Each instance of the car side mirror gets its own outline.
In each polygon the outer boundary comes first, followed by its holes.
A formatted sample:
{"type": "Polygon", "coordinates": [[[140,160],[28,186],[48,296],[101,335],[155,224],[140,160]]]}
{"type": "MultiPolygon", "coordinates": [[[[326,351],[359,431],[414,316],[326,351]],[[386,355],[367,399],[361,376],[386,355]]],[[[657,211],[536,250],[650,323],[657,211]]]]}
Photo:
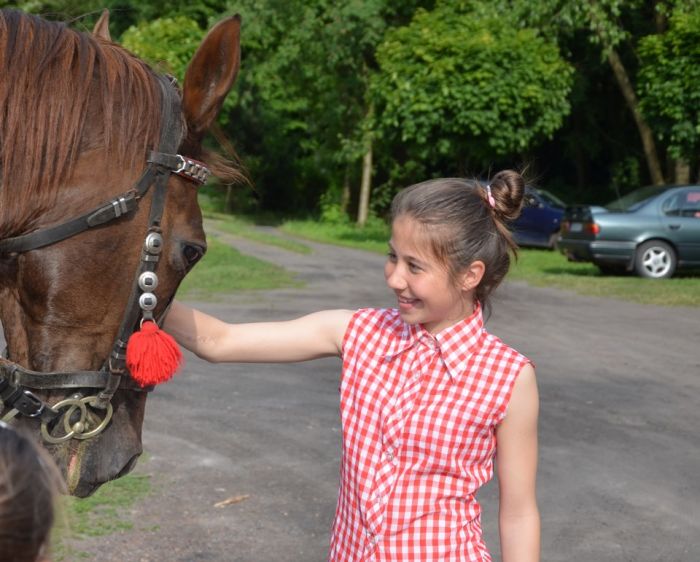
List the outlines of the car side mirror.
{"type": "Polygon", "coordinates": [[[526,207],[530,207],[535,208],[541,207],[541,205],[537,199],[532,195],[526,195],[524,199],[524,204],[526,207]]]}

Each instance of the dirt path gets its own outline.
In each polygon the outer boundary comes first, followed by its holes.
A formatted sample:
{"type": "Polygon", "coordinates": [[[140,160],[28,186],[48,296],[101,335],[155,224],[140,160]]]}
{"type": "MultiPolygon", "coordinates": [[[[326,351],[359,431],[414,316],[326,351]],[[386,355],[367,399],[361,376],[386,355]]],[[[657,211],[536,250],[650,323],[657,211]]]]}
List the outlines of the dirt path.
{"type": "MultiPolygon", "coordinates": [[[[700,561],[700,407],[700,310],[655,307],[573,295],[562,291],[507,284],[496,299],[488,328],[536,361],[541,397],[539,497],[543,526],[543,561],[700,561]]],[[[143,437],[148,457],[139,463],[137,472],[151,475],[154,491],[124,516],[134,521],[134,530],[75,543],[92,560],[109,562],[184,561],[324,561],[337,490],[340,443],[338,408],[339,359],[292,365],[209,365],[189,355],[184,372],[149,397],[143,437]],[[248,498],[220,509],[213,505],[235,495],[248,498]]],[[[240,251],[286,266],[308,282],[304,288],[233,296],[224,302],[193,304],[230,321],[281,319],[328,307],[392,306],[394,300],[383,285],[382,256],[316,244],[311,255],[300,255],[225,235],[240,251]]],[[[484,528],[490,546],[498,560],[495,490],[490,485],[482,494],[484,528]]]]}

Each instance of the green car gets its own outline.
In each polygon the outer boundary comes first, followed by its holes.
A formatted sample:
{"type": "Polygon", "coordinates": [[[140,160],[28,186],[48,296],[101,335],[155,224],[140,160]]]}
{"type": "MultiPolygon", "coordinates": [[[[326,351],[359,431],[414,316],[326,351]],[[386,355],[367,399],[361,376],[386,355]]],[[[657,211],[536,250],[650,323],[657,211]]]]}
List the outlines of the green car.
{"type": "Polygon", "coordinates": [[[605,273],[632,271],[643,277],[658,279],[671,277],[678,268],[700,267],[700,185],[683,186],[649,186],[638,189],[604,207],[578,205],[567,207],[561,225],[561,235],[558,241],[558,247],[570,260],[593,262],[605,273]]]}

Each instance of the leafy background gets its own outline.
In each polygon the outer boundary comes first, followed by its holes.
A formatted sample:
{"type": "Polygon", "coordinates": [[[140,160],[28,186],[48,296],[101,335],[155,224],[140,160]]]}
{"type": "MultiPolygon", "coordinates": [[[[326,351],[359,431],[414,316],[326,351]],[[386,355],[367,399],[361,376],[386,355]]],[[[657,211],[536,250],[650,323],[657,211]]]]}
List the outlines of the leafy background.
{"type": "Polygon", "coordinates": [[[485,176],[504,167],[526,168],[532,182],[554,192],[568,202],[603,203],[638,186],[653,183],[682,183],[698,180],[700,61],[700,8],[697,0],[287,0],[195,0],[191,1],[81,0],[34,0],[16,3],[0,2],[0,7],[15,7],[90,30],[104,7],[109,9],[112,38],[159,67],[182,78],[189,59],[208,28],[225,15],[242,14],[242,73],[221,114],[215,144],[230,152],[234,146],[254,181],[252,187],[210,188],[210,199],[219,210],[300,217],[319,216],[334,222],[353,221],[364,206],[368,222],[384,216],[391,197],[401,187],[433,176],[485,176]],[[365,204],[360,196],[364,169],[367,192],[365,204]]]}

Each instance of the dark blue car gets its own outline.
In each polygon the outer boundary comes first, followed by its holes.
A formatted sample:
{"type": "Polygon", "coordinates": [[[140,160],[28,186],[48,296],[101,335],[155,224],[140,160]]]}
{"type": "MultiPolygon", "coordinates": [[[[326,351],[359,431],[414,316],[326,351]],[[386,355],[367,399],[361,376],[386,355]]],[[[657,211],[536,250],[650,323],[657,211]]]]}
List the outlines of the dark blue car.
{"type": "Polygon", "coordinates": [[[559,235],[561,221],[566,205],[554,195],[546,191],[526,186],[525,200],[520,217],[511,226],[515,240],[520,246],[532,246],[552,249],[556,246],[559,235]]]}

